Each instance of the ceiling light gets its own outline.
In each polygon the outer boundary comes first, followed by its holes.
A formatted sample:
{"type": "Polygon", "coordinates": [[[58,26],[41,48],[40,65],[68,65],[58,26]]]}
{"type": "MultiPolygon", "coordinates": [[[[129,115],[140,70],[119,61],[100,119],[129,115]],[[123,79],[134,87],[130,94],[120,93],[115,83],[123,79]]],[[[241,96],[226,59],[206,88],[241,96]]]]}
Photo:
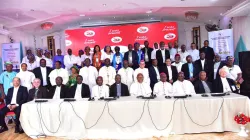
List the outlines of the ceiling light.
{"type": "Polygon", "coordinates": [[[106,6],[106,4],[103,4],[103,6],[106,6]]]}
{"type": "Polygon", "coordinates": [[[145,12],[148,14],[152,13],[152,10],[150,10],[145,12]]]}
{"type": "Polygon", "coordinates": [[[79,16],[84,17],[85,15],[84,14],[80,14],[79,16]]]}

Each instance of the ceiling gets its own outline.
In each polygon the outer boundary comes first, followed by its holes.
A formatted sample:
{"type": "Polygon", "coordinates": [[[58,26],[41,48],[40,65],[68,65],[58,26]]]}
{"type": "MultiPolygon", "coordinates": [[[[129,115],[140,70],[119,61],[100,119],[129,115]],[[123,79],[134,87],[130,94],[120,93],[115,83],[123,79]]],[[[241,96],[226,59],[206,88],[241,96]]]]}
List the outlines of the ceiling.
{"type": "Polygon", "coordinates": [[[29,33],[42,35],[57,31],[60,31],[69,28],[76,27],[80,27],[79,25],[87,26],[93,24],[98,24],[119,23],[122,21],[129,21],[133,22],[135,21],[164,20],[186,21],[184,14],[187,11],[197,11],[199,14],[199,18],[194,22],[208,23],[217,20],[221,17],[220,13],[224,13],[231,9],[231,8],[240,1],[238,0],[169,0],[99,0],[0,0],[0,23],[9,28],[15,28],[29,33]],[[53,29],[48,31],[44,31],[40,28],[40,24],[46,21],[50,21],[54,23],[53,29]]]}

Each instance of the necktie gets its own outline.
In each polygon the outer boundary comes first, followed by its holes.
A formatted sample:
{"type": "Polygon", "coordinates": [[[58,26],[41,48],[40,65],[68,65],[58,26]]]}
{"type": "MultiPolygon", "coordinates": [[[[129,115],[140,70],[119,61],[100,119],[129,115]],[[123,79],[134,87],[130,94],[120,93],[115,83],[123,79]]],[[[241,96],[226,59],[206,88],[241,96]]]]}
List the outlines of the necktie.
{"type": "Polygon", "coordinates": [[[40,89],[35,89],[35,94],[34,98],[37,99],[37,94],[39,90],[40,89]]]}
{"type": "Polygon", "coordinates": [[[205,91],[205,93],[210,93],[211,92],[210,89],[205,81],[202,81],[203,86],[205,91]]]}

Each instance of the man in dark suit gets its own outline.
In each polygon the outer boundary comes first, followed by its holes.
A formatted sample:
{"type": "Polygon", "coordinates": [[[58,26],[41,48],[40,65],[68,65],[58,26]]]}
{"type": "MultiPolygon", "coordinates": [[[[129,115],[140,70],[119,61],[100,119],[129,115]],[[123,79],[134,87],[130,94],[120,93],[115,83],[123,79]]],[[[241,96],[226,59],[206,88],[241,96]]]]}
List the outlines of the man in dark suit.
{"type": "Polygon", "coordinates": [[[160,72],[158,71],[160,71],[157,64],[158,64],[157,60],[155,59],[153,60],[152,61],[152,65],[153,66],[149,67],[148,71],[149,70],[150,85],[150,86],[152,90],[154,89],[154,85],[158,82],[160,81],[160,72]]]}
{"type": "Polygon", "coordinates": [[[62,84],[63,80],[62,77],[57,77],[56,80],[56,85],[51,87],[49,90],[49,95],[46,97],[49,99],[56,99],[69,98],[71,97],[68,91],[70,90],[66,87],[66,86],[62,84]]]}
{"type": "Polygon", "coordinates": [[[139,67],[138,63],[138,59],[139,59],[136,51],[133,50],[133,48],[132,44],[129,44],[128,46],[128,50],[130,51],[125,52],[124,56],[124,60],[127,60],[129,63],[129,67],[133,68],[134,70],[139,67]]]}
{"type": "Polygon", "coordinates": [[[146,66],[144,67],[149,68],[151,66],[152,62],[151,58],[151,54],[153,50],[152,48],[149,48],[149,42],[148,41],[144,41],[144,45],[145,47],[141,49],[144,55],[144,59],[146,66]]]}
{"type": "Polygon", "coordinates": [[[215,55],[214,52],[213,48],[209,47],[209,42],[210,41],[206,40],[204,42],[204,47],[199,50],[201,52],[205,52],[206,56],[206,59],[209,60],[213,61],[215,55]]]}
{"type": "Polygon", "coordinates": [[[35,80],[34,78],[32,85],[33,83],[34,88],[30,89],[29,92],[28,101],[31,101],[35,99],[39,99],[46,98],[48,96],[48,92],[47,88],[41,86],[40,87],[41,83],[40,79],[36,78],[35,80]]]}
{"type": "Polygon", "coordinates": [[[70,99],[71,98],[79,99],[84,98],[90,98],[90,91],[89,86],[81,82],[83,82],[83,77],[80,75],[79,74],[76,78],[77,84],[76,84],[70,88],[69,92],[71,95],[70,99]]]}
{"type": "Polygon", "coordinates": [[[165,44],[162,40],[160,43],[160,48],[156,53],[156,58],[158,62],[158,65],[159,67],[164,65],[165,64],[165,60],[168,58],[170,58],[170,54],[168,50],[166,49],[165,48],[165,44]]]}
{"type": "Polygon", "coordinates": [[[219,71],[220,78],[219,76],[215,81],[214,79],[213,86],[213,93],[219,93],[232,92],[237,93],[239,92],[236,86],[235,81],[229,78],[226,78],[227,74],[226,70],[223,68],[222,67],[219,71]]]}
{"type": "Polygon", "coordinates": [[[131,95],[129,93],[128,86],[122,83],[121,82],[121,77],[118,73],[115,77],[115,82],[114,84],[110,86],[110,97],[118,97],[123,96],[127,96],[131,95]]]}
{"type": "Polygon", "coordinates": [[[46,67],[46,61],[45,59],[41,59],[40,62],[40,67],[35,68],[33,71],[34,74],[37,79],[38,77],[41,81],[41,84],[42,86],[47,88],[48,90],[51,86],[50,79],[49,80],[49,75],[52,70],[50,67],[46,67]]]}
{"type": "Polygon", "coordinates": [[[221,61],[221,59],[220,55],[216,54],[214,59],[213,68],[213,79],[216,80],[214,79],[221,77],[219,75],[219,71],[222,67],[226,65],[226,63],[221,61]]]}
{"type": "Polygon", "coordinates": [[[22,104],[26,103],[28,98],[28,93],[27,88],[20,85],[20,79],[17,77],[16,76],[13,80],[13,85],[14,87],[9,88],[8,91],[7,95],[5,99],[6,99],[6,106],[0,110],[0,133],[1,133],[8,130],[8,128],[5,123],[5,115],[9,112],[13,111],[14,112],[16,116],[15,121],[16,126],[15,127],[15,133],[23,133],[23,131],[21,128],[19,119],[21,110],[22,104]]]}
{"type": "Polygon", "coordinates": [[[186,57],[187,63],[183,64],[181,70],[183,72],[184,72],[185,79],[188,80],[193,83],[197,80],[198,76],[197,69],[195,65],[192,60],[192,57],[189,55],[186,57]]]}
{"type": "Polygon", "coordinates": [[[197,94],[210,93],[212,92],[212,83],[208,82],[207,79],[206,73],[205,71],[201,71],[199,74],[199,80],[195,82],[194,86],[195,90],[195,91],[197,94]]]}
{"type": "Polygon", "coordinates": [[[167,81],[172,84],[177,80],[178,76],[178,72],[176,66],[172,66],[171,63],[171,59],[169,58],[167,59],[166,60],[166,66],[161,66],[160,69],[160,73],[165,73],[167,76],[167,81]]]}
{"type": "Polygon", "coordinates": [[[207,79],[210,83],[211,82],[213,81],[213,61],[209,60],[205,58],[205,52],[200,51],[200,59],[196,60],[195,63],[197,69],[197,73],[201,73],[199,72],[204,71],[206,72],[207,79]]]}

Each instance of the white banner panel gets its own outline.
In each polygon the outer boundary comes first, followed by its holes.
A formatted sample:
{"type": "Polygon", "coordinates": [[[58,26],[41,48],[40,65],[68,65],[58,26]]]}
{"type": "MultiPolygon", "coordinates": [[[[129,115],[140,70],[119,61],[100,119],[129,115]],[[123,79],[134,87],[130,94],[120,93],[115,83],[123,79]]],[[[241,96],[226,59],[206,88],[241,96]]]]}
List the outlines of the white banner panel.
{"type": "Polygon", "coordinates": [[[3,44],[2,45],[2,60],[3,70],[5,70],[5,66],[4,66],[6,62],[12,62],[13,66],[13,69],[19,69],[20,67],[21,59],[20,61],[21,57],[20,59],[21,46],[20,43],[5,43],[3,44]]]}
{"type": "Polygon", "coordinates": [[[208,32],[209,42],[210,47],[212,47],[213,48],[215,53],[217,53],[222,57],[220,58],[224,59],[228,56],[234,56],[233,38],[233,29],[226,29],[224,30],[216,31],[212,32],[208,32]]]}

